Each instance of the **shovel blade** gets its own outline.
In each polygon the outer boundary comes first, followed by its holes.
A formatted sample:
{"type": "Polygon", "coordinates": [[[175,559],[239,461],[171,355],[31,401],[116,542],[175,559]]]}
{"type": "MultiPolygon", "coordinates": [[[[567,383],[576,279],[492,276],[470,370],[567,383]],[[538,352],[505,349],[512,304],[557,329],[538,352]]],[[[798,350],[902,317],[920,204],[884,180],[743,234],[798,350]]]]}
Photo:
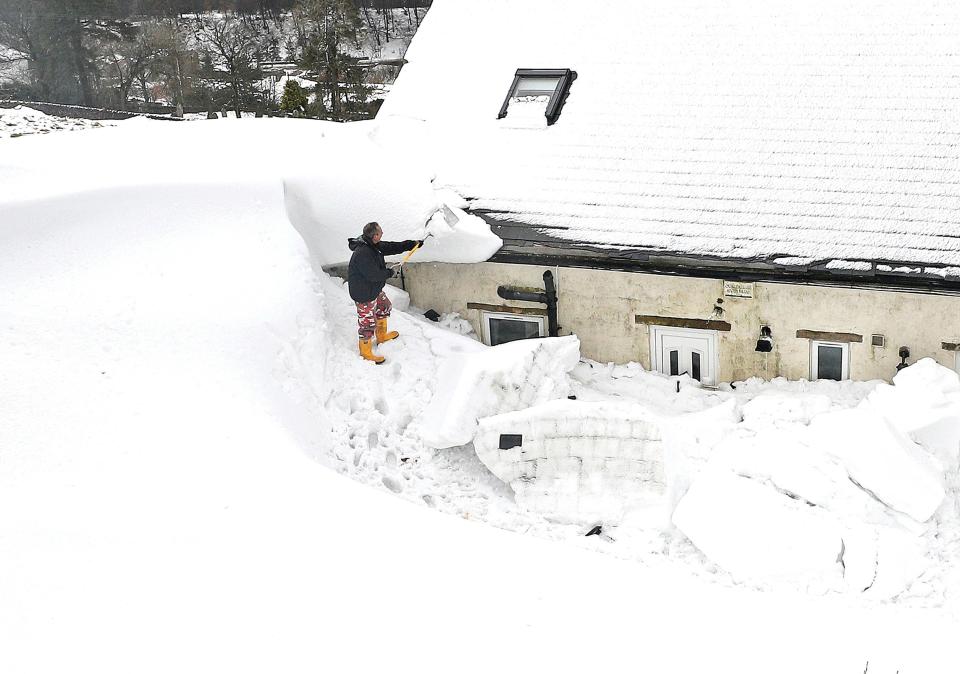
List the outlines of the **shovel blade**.
{"type": "Polygon", "coordinates": [[[459,218],[446,204],[442,204],[441,209],[445,221],[448,226],[452,227],[456,226],[459,222],[459,218]]]}

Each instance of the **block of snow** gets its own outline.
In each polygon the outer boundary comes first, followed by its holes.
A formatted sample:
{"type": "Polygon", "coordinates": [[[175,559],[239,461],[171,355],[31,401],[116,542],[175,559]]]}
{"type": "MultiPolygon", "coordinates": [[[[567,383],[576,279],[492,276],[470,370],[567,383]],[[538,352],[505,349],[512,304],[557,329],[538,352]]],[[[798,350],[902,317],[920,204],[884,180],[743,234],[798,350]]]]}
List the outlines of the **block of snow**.
{"type": "Polygon", "coordinates": [[[568,373],[579,360],[579,338],[572,336],[521,340],[484,349],[474,353],[455,353],[445,358],[438,367],[438,387],[429,405],[424,409],[420,423],[423,439],[427,445],[438,449],[466,444],[474,438],[478,419],[528,407],[567,396],[569,391],[568,373]]]}
{"type": "Polygon", "coordinates": [[[883,385],[874,390],[864,403],[881,413],[896,429],[907,434],[939,460],[941,469],[955,470],[960,462],[960,379],[956,373],[928,358],[898,372],[894,379],[894,386],[883,385]]]}
{"type": "Polygon", "coordinates": [[[922,446],[939,461],[940,470],[956,470],[960,456],[960,394],[941,395],[932,389],[926,391],[884,384],[873,391],[863,404],[875,410],[885,418],[896,428],[922,446]]]}
{"type": "Polygon", "coordinates": [[[901,593],[927,569],[929,563],[925,555],[926,547],[922,538],[898,526],[864,524],[847,528],[844,532],[844,552],[843,556],[844,576],[847,586],[851,591],[866,594],[877,599],[889,599],[901,593]]]}
{"type": "Polygon", "coordinates": [[[842,462],[836,457],[809,443],[808,430],[802,423],[791,426],[768,427],[756,433],[745,431],[733,433],[716,446],[710,465],[720,466],[738,474],[762,481],[768,481],[784,492],[830,511],[845,521],[859,522],[864,519],[883,517],[886,507],[852,483],[842,462]]]}
{"type": "Polygon", "coordinates": [[[762,582],[780,581],[817,583],[838,581],[842,570],[838,562],[842,546],[841,528],[838,522],[824,510],[791,498],[768,486],[725,470],[712,468],[701,473],[681,500],[673,514],[673,524],[709,558],[739,580],[762,582]]]}
{"type": "Polygon", "coordinates": [[[871,585],[864,591],[871,596],[880,599],[886,599],[896,596],[908,588],[910,584],[926,570],[928,563],[925,553],[925,547],[922,539],[902,529],[888,526],[879,526],[877,530],[877,558],[876,575],[871,585]]]}
{"type": "Polygon", "coordinates": [[[740,413],[735,400],[729,400],[719,405],[697,412],[693,412],[670,418],[668,423],[664,423],[661,428],[664,450],[664,465],[668,497],[671,508],[675,507],[699,472],[705,467],[715,447],[730,433],[741,419],[740,413]]]}
{"type": "Polygon", "coordinates": [[[468,213],[457,207],[444,204],[446,212],[441,208],[426,222],[424,236],[431,235],[426,241],[424,246],[411,261],[418,262],[441,261],[445,262],[468,263],[486,261],[502,247],[502,240],[492,232],[489,226],[482,218],[468,213]]]}
{"type": "Polygon", "coordinates": [[[562,399],[516,411],[480,419],[474,445],[478,458],[497,476],[513,488],[518,502],[528,509],[547,515],[556,520],[581,523],[599,521],[609,524],[620,520],[626,506],[637,500],[662,500],[665,488],[659,418],[640,404],[625,402],[587,402],[562,399]],[[512,442],[500,443],[502,438],[512,442]]]}
{"type": "Polygon", "coordinates": [[[935,392],[939,394],[960,393],[960,375],[954,371],[939,364],[931,358],[923,358],[916,363],[899,371],[894,377],[893,381],[895,386],[912,390],[918,392],[935,392]]]}
{"type": "Polygon", "coordinates": [[[924,522],[932,515],[944,498],[945,493],[939,477],[919,447],[903,433],[897,430],[870,406],[862,406],[854,409],[832,412],[815,417],[810,425],[811,443],[839,459],[852,480],[888,506],[911,517],[918,522],[924,522]]]}
{"type": "Polygon", "coordinates": [[[850,592],[860,593],[870,588],[875,582],[877,575],[878,553],[878,539],[879,535],[877,527],[861,522],[846,524],[843,533],[842,562],[845,585],[850,592]]]}
{"type": "Polygon", "coordinates": [[[406,311],[410,305],[410,298],[409,293],[399,287],[388,284],[384,286],[384,292],[391,303],[394,310],[401,311],[406,311]]]}

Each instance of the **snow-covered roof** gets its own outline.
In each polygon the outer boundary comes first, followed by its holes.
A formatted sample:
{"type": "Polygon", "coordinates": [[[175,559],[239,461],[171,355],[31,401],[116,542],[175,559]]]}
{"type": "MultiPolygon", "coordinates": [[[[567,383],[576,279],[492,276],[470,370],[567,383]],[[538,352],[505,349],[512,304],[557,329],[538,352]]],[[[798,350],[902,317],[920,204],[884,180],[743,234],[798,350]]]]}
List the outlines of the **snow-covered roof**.
{"type": "Polygon", "coordinates": [[[915,266],[931,274],[960,262],[960,3],[935,0],[921,5],[905,0],[795,1],[769,0],[599,0],[588,5],[570,0],[486,0],[482,9],[456,0],[436,0],[406,55],[408,61],[379,116],[425,119],[437,142],[439,178],[496,219],[536,226],[541,233],[579,243],[740,260],[770,260],[782,265],[828,263],[853,270],[879,262],[915,266]],[[571,68],[578,74],[559,120],[552,126],[512,116],[496,119],[517,68],[571,68]]]}

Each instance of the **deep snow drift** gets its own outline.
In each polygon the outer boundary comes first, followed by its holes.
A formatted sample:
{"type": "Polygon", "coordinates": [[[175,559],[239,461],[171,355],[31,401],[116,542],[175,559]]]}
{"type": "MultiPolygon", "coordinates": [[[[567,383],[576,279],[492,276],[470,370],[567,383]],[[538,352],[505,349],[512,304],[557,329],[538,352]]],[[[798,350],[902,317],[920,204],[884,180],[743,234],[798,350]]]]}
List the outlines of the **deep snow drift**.
{"type": "MultiPolygon", "coordinates": [[[[554,523],[516,504],[507,486],[483,468],[470,446],[434,451],[425,442],[428,406],[438,393],[442,358],[485,351],[476,341],[399,310],[391,322],[403,335],[381,348],[389,361],[378,368],[356,357],[355,311],[340,282],[315,272],[304,243],[287,221],[279,171],[293,139],[313,138],[315,126],[295,120],[237,120],[174,124],[134,120],[110,129],[8,140],[0,152],[0,354],[5,368],[0,390],[0,671],[238,671],[487,671],[503,667],[565,671],[695,671],[718,668],[760,672],[856,672],[951,671],[957,588],[954,483],[937,514],[940,538],[928,548],[924,580],[894,601],[862,600],[857,594],[809,597],[768,584],[763,592],[717,568],[683,536],[651,528],[642,510],[625,511],[621,525],[585,539],[583,526],[554,523]],[[164,159],[135,175],[116,163],[109,152],[135,143],[148,156],[223,156],[215,170],[164,159]],[[524,537],[468,523],[466,518],[531,535],[524,537]]],[[[878,384],[743,383],[735,392],[706,392],[628,367],[580,363],[567,383],[578,401],[642,403],[658,414],[712,422],[686,425],[682,439],[708,452],[736,426],[746,431],[786,423],[800,423],[859,404],[878,384]]],[[[948,440],[949,427],[933,413],[899,432],[948,440]]],[[[695,475],[703,460],[691,450],[688,467],[664,464],[665,476],[695,475]]],[[[882,539],[881,552],[898,547],[897,538],[882,539]]]]}
{"type": "Polygon", "coordinates": [[[385,133],[382,125],[376,124],[368,135],[352,134],[332,135],[325,140],[324,152],[302,169],[289,172],[283,182],[285,204],[288,217],[304,239],[316,264],[323,266],[349,261],[349,251],[342,245],[346,238],[355,236],[366,221],[380,222],[386,240],[428,239],[424,247],[416,253],[416,261],[478,262],[487,261],[503,244],[482,219],[465,212],[466,202],[455,193],[434,187],[432,171],[417,161],[418,149],[391,142],[393,135],[385,133]],[[356,214],[363,214],[363,222],[356,223],[356,214]],[[445,218],[442,210],[445,206],[448,212],[445,218]]]}

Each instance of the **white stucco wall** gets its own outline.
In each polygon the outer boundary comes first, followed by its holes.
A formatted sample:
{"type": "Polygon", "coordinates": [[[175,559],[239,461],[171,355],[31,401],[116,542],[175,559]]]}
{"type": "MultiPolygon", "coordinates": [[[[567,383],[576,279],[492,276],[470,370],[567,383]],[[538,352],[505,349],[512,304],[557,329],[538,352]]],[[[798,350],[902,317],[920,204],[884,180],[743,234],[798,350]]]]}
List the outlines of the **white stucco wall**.
{"type": "MultiPolygon", "coordinates": [[[[730,323],[731,331],[719,333],[719,381],[736,381],[753,376],[809,378],[810,340],[795,337],[798,330],[854,333],[864,336],[861,343],[850,343],[850,376],[854,379],[891,379],[900,360],[896,352],[901,345],[911,348],[910,362],[929,356],[946,366],[955,367],[955,353],[942,349],[942,342],[960,343],[960,296],[760,282],[754,284],[754,299],[724,297],[722,280],[558,267],[551,267],[558,290],[558,316],[562,334],[578,334],[584,356],[603,362],[639,361],[644,367],[650,368],[649,325],[635,323],[637,314],[711,320],[716,299],[723,298],[721,320],[730,323]],[[775,346],[769,354],[754,351],[761,325],[771,326],[775,346]],[[886,347],[871,347],[872,333],[886,336],[886,347]]],[[[542,274],[548,267],[492,263],[464,264],[421,263],[406,266],[406,285],[415,306],[462,314],[480,333],[481,311],[467,308],[468,302],[543,309],[543,305],[504,300],[495,293],[499,284],[543,288],[542,274]]]]}

